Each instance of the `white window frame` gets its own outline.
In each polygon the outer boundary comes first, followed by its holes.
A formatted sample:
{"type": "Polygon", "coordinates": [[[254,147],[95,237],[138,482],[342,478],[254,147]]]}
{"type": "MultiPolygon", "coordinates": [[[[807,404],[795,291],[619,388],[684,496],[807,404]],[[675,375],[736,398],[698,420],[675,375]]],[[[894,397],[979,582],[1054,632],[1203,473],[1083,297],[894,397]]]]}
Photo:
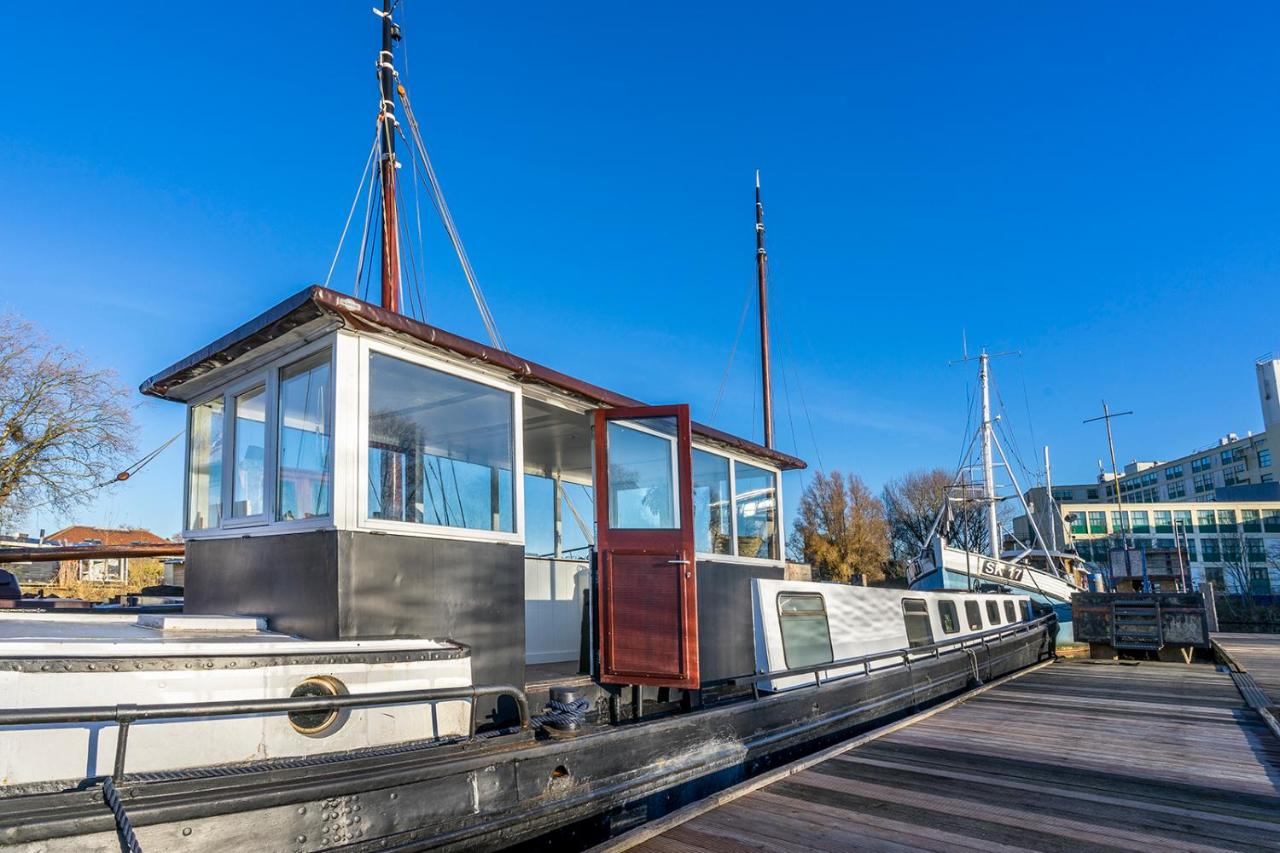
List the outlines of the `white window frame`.
{"type": "Polygon", "coordinates": [[[694,442],[692,448],[729,460],[729,482],[730,536],[733,554],[721,554],[697,552],[696,558],[704,561],[760,565],[785,566],[783,532],[785,515],[783,503],[782,472],[776,468],[748,455],[727,451],[706,443],[694,442]],[[774,474],[778,525],[777,533],[779,556],[775,558],[746,557],[738,555],[738,524],[736,504],[736,462],[741,462],[774,474]]]}
{"type": "Polygon", "coordinates": [[[356,348],[358,369],[357,439],[353,529],[365,531],[457,540],[524,544],[524,504],[523,391],[518,383],[503,380],[486,373],[469,369],[411,348],[378,339],[360,337],[356,348]],[[360,486],[369,482],[368,444],[369,436],[369,357],[376,352],[433,370],[510,393],[512,403],[513,463],[512,472],[512,531],[492,531],[442,525],[369,518],[368,513],[368,488],[360,486]]]}
{"type": "MultiPolygon", "coordinates": [[[[275,520],[277,492],[278,454],[279,376],[280,371],[325,349],[330,351],[331,382],[337,387],[337,342],[334,335],[326,335],[277,357],[257,368],[187,402],[186,422],[187,436],[184,445],[183,510],[183,539],[207,539],[268,533],[302,532],[336,527],[337,512],[335,460],[338,456],[339,409],[329,412],[334,432],[328,470],[331,493],[329,515],[313,518],[289,520],[275,520]],[[234,441],[234,400],[237,395],[258,386],[265,387],[266,406],[263,513],[234,519],[231,515],[233,489],[234,441]],[[217,398],[223,401],[222,424],[223,432],[221,500],[222,516],[218,525],[195,529],[189,528],[191,492],[191,418],[193,410],[217,398]]],[[[334,405],[335,394],[330,393],[330,405],[334,405]]]]}

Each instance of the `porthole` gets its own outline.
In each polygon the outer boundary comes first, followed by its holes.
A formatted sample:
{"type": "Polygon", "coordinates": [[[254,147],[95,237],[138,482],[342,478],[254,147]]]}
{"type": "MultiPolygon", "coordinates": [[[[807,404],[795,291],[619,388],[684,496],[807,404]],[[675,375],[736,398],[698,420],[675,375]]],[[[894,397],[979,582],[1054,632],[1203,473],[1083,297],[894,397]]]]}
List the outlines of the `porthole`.
{"type": "MultiPolygon", "coordinates": [[[[322,709],[320,710],[292,712],[288,714],[289,721],[296,731],[307,736],[321,736],[334,730],[342,714],[338,709],[322,709]]],[[[330,697],[349,694],[346,686],[336,678],[329,676],[314,676],[306,679],[295,687],[291,693],[291,697],[296,698],[302,697],[313,698],[330,697]]]]}

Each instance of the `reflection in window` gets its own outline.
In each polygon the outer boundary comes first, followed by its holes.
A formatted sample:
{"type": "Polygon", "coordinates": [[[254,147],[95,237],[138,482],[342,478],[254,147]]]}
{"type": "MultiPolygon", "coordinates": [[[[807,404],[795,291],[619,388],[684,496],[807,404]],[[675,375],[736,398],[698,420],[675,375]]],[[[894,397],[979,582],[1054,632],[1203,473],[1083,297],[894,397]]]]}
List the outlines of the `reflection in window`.
{"type": "Polygon", "coordinates": [[[371,353],[369,367],[368,515],[373,518],[482,530],[513,532],[514,502],[512,472],[514,465],[513,400],[512,393],[378,353],[371,353]]]}
{"type": "Polygon", "coordinates": [[[264,509],[265,422],[266,418],[265,387],[260,386],[236,396],[233,400],[234,418],[233,455],[233,498],[232,517],[247,517],[261,514],[264,509]]]}
{"type": "Polygon", "coordinates": [[[955,605],[953,601],[939,601],[938,607],[940,622],[943,629],[944,633],[951,634],[959,631],[959,622],[955,605]]]}
{"type": "Polygon", "coordinates": [[[828,621],[823,598],[820,594],[779,592],[777,603],[785,663],[789,669],[816,665],[833,661],[833,655],[828,621]]]}
{"type": "Polygon", "coordinates": [[[986,602],[986,607],[988,623],[992,626],[998,626],[1001,621],[1000,612],[998,602],[990,600],[986,602]]]}
{"type": "Polygon", "coordinates": [[[919,599],[903,599],[901,603],[903,612],[905,626],[909,647],[930,646],[933,642],[932,629],[926,601],[919,599]]]}
{"type": "Polygon", "coordinates": [[[276,515],[279,520],[292,520],[328,515],[330,511],[332,432],[330,351],[326,350],[281,370],[279,383],[277,501],[276,515]]]}
{"type": "Polygon", "coordinates": [[[965,611],[969,629],[973,631],[979,631],[984,627],[983,624],[979,604],[975,601],[970,600],[965,602],[965,611]]]}
{"type": "Polygon", "coordinates": [[[729,459],[696,449],[692,451],[695,549],[699,553],[732,554],[729,482],[729,459]]]}
{"type": "Polygon", "coordinates": [[[607,425],[609,525],[617,529],[672,529],[680,525],[674,485],[675,433],[673,418],[648,418],[632,422],[655,431],[643,431],[615,421],[607,425]]]}
{"type": "Polygon", "coordinates": [[[1003,604],[1006,621],[1012,623],[1017,621],[1017,614],[1015,605],[1012,600],[1005,600],[1003,604]]]}
{"type": "Polygon", "coordinates": [[[737,552],[739,556],[776,559],[778,555],[776,479],[774,473],[745,463],[735,462],[735,507],[737,519],[737,552]]]}
{"type": "Polygon", "coordinates": [[[187,528],[193,530],[219,526],[221,519],[223,429],[223,400],[219,398],[191,408],[189,438],[189,495],[187,528]]]}

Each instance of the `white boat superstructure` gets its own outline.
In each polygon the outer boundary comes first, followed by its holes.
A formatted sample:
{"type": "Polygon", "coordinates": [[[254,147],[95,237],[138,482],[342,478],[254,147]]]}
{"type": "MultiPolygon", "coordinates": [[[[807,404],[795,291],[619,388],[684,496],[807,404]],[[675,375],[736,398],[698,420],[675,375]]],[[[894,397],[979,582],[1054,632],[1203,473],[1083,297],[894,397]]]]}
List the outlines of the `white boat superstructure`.
{"type": "MultiPolygon", "coordinates": [[[[910,656],[914,648],[928,656],[965,644],[980,635],[1030,622],[1029,597],[1018,595],[972,594],[864,587],[827,583],[757,579],[753,581],[757,668],[760,673],[779,673],[789,669],[819,666],[884,653],[881,659],[817,671],[819,681],[859,676],[900,665],[904,654],[910,656]]],[[[778,692],[814,684],[814,674],[780,676],[759,682],[762,691],[778,692]]]]}
{"type": "MultiPolygon", "coordinates": [[[[312,641],[268,631],[258,618],[149,614],[0,612],[0,689],[7,712],[60,707],[172,705],[467,687],[472,683],[469,650],[453,643],[420,639],[312,641]]],[[[468,699],[295,714],[246,714],[135,721],[128,734],[128,771],[162,771],[305,756],[467,735],[469,722],[468,699]]],[[[113,772],[118,726],[112,721],[0,727],[0,786],[93,778],[113,772]]]]}

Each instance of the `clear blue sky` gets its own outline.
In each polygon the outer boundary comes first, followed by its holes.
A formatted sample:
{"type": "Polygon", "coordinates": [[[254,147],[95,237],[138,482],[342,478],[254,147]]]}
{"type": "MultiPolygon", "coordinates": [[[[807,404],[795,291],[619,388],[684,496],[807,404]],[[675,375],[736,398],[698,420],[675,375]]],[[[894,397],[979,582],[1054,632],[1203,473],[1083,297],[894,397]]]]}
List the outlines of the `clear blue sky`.
{"type": "MultiPolygon", "coordinates": [[[[1280,345],[1280,98],[1279,14],[1273,5],[1136,4],[445,4],[406,0],[407,79],[462,234],[509,346],[522,355],[655,403],[690,401],[697,417],[754,436],[755,342],[749,322],[721,410],[711,413],[753,272],[752,171],[763,170],[776,314],[780,445],[818,463],[798,391],[803,390],[824,466],[859,472],[873,487],[910,468],[956,464],[973,371],[947,365],[962,341],[1025,353],[995,366],[1008,421],[1028,462],[1049,442],[1058,481],[1091,479],[1106,448],[1099,425],[1082,426],[1104,398],[1138,413],[1117,426],[1121,457],[1168,457],[1261,423],[1251,359],[1280,345]]],[[[323,280],[372,134],[377,24],[369,3],[12,4],[0,29],[0,302],[118,371],[131,386],[303,286],[323,280]]],[[[178,530],[182,464],[172,449],[142,477],[106,495],[75,520],[178,530]]],[[[456,266],[438,240],[430,244],[430,320],[476,338],[483,334],[456,266]]],[[[181,428],[180,406],[138,399],[144,450],[181,428]]],[[[26,527],[55,527],[64,519],[36,516],[26,527]]]]}

